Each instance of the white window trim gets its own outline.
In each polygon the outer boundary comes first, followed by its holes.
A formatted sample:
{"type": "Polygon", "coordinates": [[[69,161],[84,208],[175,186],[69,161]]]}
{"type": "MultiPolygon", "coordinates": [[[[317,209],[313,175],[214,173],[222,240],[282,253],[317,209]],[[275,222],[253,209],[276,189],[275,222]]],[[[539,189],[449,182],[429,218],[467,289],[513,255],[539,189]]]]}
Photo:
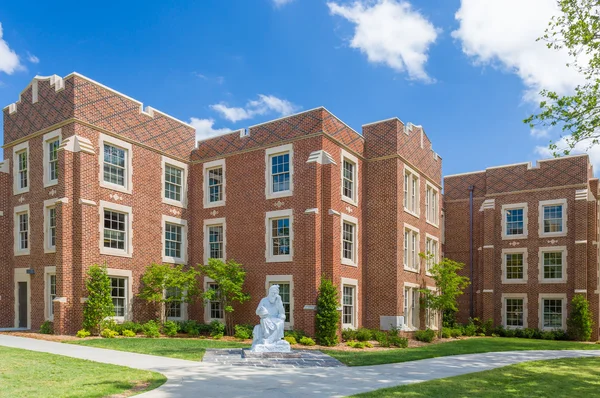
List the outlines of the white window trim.
{"type": "Polygon", "coordinates": [[[204,252],[203,256],[204,262],[206,265],[208,262],[210,250],[210,246],[208,228],[211,226],[215,226],[222,225],[223,229],[223,257],[221,260],[225,261],[227,258],[227,251],[226,253],[227,245],[227,231],[226,218],[216,218],[212,219],[204,219],[204,252]]]}
{"type": "MultiPolygon", "coordinates": [[[[412,232],[416,232],[418,237],[415,252],[415,256],[417,256],[417,265],[416,269],[409,266],[415,262],[410,255],[407,262],[406,260],[407,265],[403,265],[405,271],[416,273],[420,273],[420,266],[421,262],[419,257],[420,249],[420,245],[421,235],[419,229],[407,223],[404,223],[404,226],[402,238],[403,239],[402,248],[404,248],[404,232],[408,229],[412,231],[412,232]]],[[[409,240],[408,252],[410,253],[413,250],[409,240]]],[[[413,239],[412,234],[411,235],[411,239],[413,239]]]]}
{"type": "MultiPolygon", "coordinates": [[[[429,215],[426,210],[426,222],[436,228],[439,228],[440,210],[440,193],[438,188],[432,184],[427,180],[425,180],[426,184],[426,190],[425,194],[427,195],[427,188],[431,188],[432,190],[436,192],[437,199],[436,204],[435,220],[431,220],[429,219],[429,215]]],[[[430,205],[428,206],[431,206],[431,202],[430,205]]]]}
{"type": "Polygon", "coordinates": [[[566,246],[554,246],[552,247],[540,247],[538,257],[538,266],[539,272],[538,277],[539,283],[567,283],[567,261],[568,251],[566,246]],[[547,252],[562,252],[562,278],[544,278],[544,274],[543,253],[547,252]]]}
{"type": "Polygon", "coordinates": [[[282,210],[267,212],[265,218],[265,228],[266,250],[265,254],[266,262],[289,262],[293,261],[294,247],[294,226],[293,209],[288,209],[286,210],[282,210]],[[272,255],[272,244],[271,233],[272,233],[270,220],[277,218],[283,218],[288,216],[290,220],[290,255],[272,255]]]}
{"type": "Polygon", "coordinates": [[[265,289],[268,295],[269,288],[271,284],[286,283],[290,285],[290,322],[284,322],[284,328],[287,330],[292,330],[294,325],[294,290],[293,275],[267,275],[265,282],[265,289]]]}
{"type": "Polygon", "coordinates": [[[56,253],[56,246],[50,246],[50,236],[49,232],[50,222],[50,215],[49,213],[51,208],[54,208],[56,211],[56,205],[57,199],[51,199],[44,201],[44,253],[56,253]]]}
{"type": "Polygon", "coordinates": [[[17,195],[27,193],[30,191],[31,181],[30,175],[31,177],[30,169],[31,171],[30,157],[29,142],[27,141],[13,147],[13,195],[17,195]],[[19,188],[19,168],[18,153],[23,151],[24,149],[27,154],[27,187],[23,188],[19,188]]]}
{"type": "Polygon", "coordinates": [[[540,293],[538,301],[538,308],[539,330],[555,330],[556,328],[543,327],[543,299],[562,299],[562,326],[559,330],[566,330],[567,310],[567,295],[564,293],[540,293]]]}
{"type": "Polygon", "coordinates": [[[519,329],[528,327],[528,295],[525,293],[503,293],[501,297],[502,301],[502,307],[501,314],[502,324],[504,328],[509,329],[519,329]],[[508,326],[507,322],[506,299],[523,299],[523,326],[508,326]]]}
{"type": "MultiPolygon", "coordinates": [[[[181,303],[181,317],[173,317],[167,316],[167,320],[176,321],[184,321],[188,319],[188,303],[182,300],[181,303]]],[[[166,311],[166,303],[163,303],[163,311],[167,312],[166,311]]],[[[164,293],[166,299],[166,289],[164,293]]]]}
{"type": "MultiPolygon", "coordinates": [[[[406,331],[414,331],[419,330],[420,324],[420,296],[418,301],[416,299],[415,305],[415,309],[413,310],[417,312],[417,325],[411,325],[412,319],[412,312],[410,318],[407,314],[403,314],[407,324],[402,324],[402,329],[406,331]]],[[[414,293],[414,291],[417,291],[422,287],[418,284],[409,282],[405,282],[403,286],[402,294],[404,295],[404,290],[408,287],[411,296],[407,308],[411,309],[410,308],[412,301],[412,296],[414,293]]],[[[403,297],[403,301],[407,298],[403,297]]]]}
{"type": "MultiPolygon", "coordinates": [[[[436,310],[425,308],[425,320],[426,328],[428,328],[432,330],[438,330],[439,328],[439,314],[437,310],[436,310]],[[427,316],[427,311],[434,311],[435,327],[427,323],[429,323],[429,319],[427,316]]],[[[432,292],[437,296],[439,293],[437,287],[431,286],[426,286],[426,289],[432,292]]]]}
{"type": "Polygon", "coordinates": [[[342,201],[349,203],[355,206],[358,206],[359,198],[359,167],[358,158],[345,150],[341,149],[341,188],[341,197],[342,201]],[[344,160],[348,161],[354,164],[353,194],[354,198],[351,198],[344,195],[344,160]]]}
{"type": "Polygon", "coordinates": [[[15,268],[14,271],[14,327],[18,328],[19,317],[18,282],[27,282],[27,330],[31,329],[31,311],[32,305],[31,301],[32,297],[31,290],[31,275],[27,273],[28,268],[15,268]]]}
{"type": "Polygon", "coordinates": [[[164,215],[162,215],[162,260],[165,263],[181,264],[186,265],[188,261],[187,249],[188,243],[188,227],[187,220],[182,219],[164,215]],[[177,225],[182,227],[181,257],[173,257],[165,255],[166,245],[166,223],[177,225]]]}
{"type": "Polygon", "coordinates": [[[410,208],[404,207],[404,211],[412,215],[417,218],[420,218],[420,193],[421,179],[420,174],[415,171],[411,168],[404,163],[404,169],[402,179],[404,185],[404,175],[408,172],[411,176],[409,182],[410,184],[407,191],[409,196],[407,200],[407,204],[412,204],[412,178],[416,177],[417,181],[417,185],[416,187],[417,191],[415,195],[416,205],[416,212],[412,211],[410,208]]]}
{"type": "Polygon", "coordinates": [[[265,149],[265,191],[266,199],[272,199],[291,196],[293,195],[294,185],[293,186],[294,168],[293,163],[294,157],[293,144],[287,144],[279,146],[265,149]],[[272,191],[271,164],[270,160],[272,156],[286,153],[289,152],[289,162],[290,184],[290,189],[286,191],[276,192],[276,193],[272,191]]]}
{"type": "Polygon", "coordinates": [[[340,238],[340,248],[341,264],[351,266],[358,267],[359,259],[359,247],[358,242],[359,230],[358,219],[347,214],[341,213],[340,222],[341,229],[340,238]],[[344,250],[343,245],[343,228],[344,222],[351,224],[354,226],[353,256],[352,260],[344,258],[343,253],[344,250]]]}
{"type": "Polygon", "coordinates": [[[99,135],[99,182],[101,187],[129,194],[132,194],[133,183],[132,179],[133,171],[133,164],[132,159],[133,157],[132,144],[111,136],[101,133],[99,135]],[[103,166],[104,162],[104,143],[126,150],[126,162],[125,183],[125,187],[104,181],[104,168],[103,166]]]}
{"type": "Polygon", "coordinates": [[[174,206],[183,208],[187,208],[187,191],[188,165],[182,162],[174,160],[165,156],[162,156],[161,163],[161,167],[162,173],[161,177],[162,187],[162,192],[161,194],[163,203],[174,206]],[[171,199],[165,197],[165,186],[166,188],[165,174],[166,166],[168,165],[182,170],[181,183],[181,200],[179,201],[171,199]]]}
{"type": "Polygon", "coordinates": [[[131,207],[100,200],[99,213],[100,217],[99,228],[100,233],[99,240],[100,254],[122,257],[132,257],[133,251],[133,227],[132,229],[133,221],[133,216],[131,207]],[[110,248],[105,248],[103,244],[104,228],[104,209],[108,210],[112,210],[126,214],[126,251],[110,248]]]}
{"type": "Polygon", "coordinates": [[[528,281],[528,248],[512,248],[510,249],[502,249],[501,256],[502,254],[502,284],[526,284],[528,281]],[[507,273],[506,254],[514,254],[523,253],[523,279],[507,279],[507,273]]]}
{"type": "Polygon", "coordinates": [[[356,279],[341,277],[340,288],[340,293],[342,313],[342,321],[343,323],[343,286],[350,286],[354,287],[354,312],[353,316],[354,322],[355,323],[351,324],[342,323],[342,327],[344,329],[348,328],[351,329],[357,329],[359,324],[358,320],[359,308],[359,289],[358,282],[356,279]]]}
{"type": "Polygon", "coordinates": [[[203,168],[203,198],[204,208],[210,208],[222,206],[225,206],[226,202],[226,164],[225,159],[220,159],[210,162],[204,163],[203,168]],[[208,175],[208,171],[215,168],[220,168],[218,167],[222,168],[222,175],[223,179],[222,184],[222,192],[223,196],[221,201],[213,202],[209,202],[209,197],[210,195],[208,183],[209,183],[208,175]]]}
{"type": "MultiPolygon", "coordinates": [[[[425,234],[426,241],[427,243],[427,239],[431,239],[433,241],[437,242],[437,253],[433,253],[434,255],[434,265],[436,261],[439,262],[441,257],[440,254],[441,250],[441,246],[438,238],[428,233],[425,234]]],[[[430,273],[426,262],[426,275],[431,276],[432,274],[430,273]]]]}
{"type": "Polygon", "coordinates": [[[50,321],[54,321],[54,317],[55,316],[51,315],[50,306],[53,306],[53,302],[49,301],[50,291],[50,276],[52,275],[56,276],[56,266],[45,266],[44,269],[44,315],[46,320],[50,321]]]}
{"type": "Polygon", "coordinates": [[[539,202],[538,213],[538,218],[539,230],[538,228],[539,237],[556,237],[567,236],[568,231],[567,224],[568,215],[567,208],[568,204],[567,199],[563,198],[564,199],[547,200],[539,202]],[[554,205],[562,205],[562,232],[554,232],[544,233],[544,212],[543,210],[545,206],[551,206],[554,205]]]}
{"type": "Polygon", "coordinates": [[[132,307],[133,291],[133,274],[131,270],[123,270],[119,269],[108,268],[107,273],[109,277],[122,278],[127,278],[126,285],[126,299],[125,314],[123,317],[111,316],[110,318],[116,322],[121,323],[125,321],[133,319],[132,307]]]}
{"type": "Polygon", "coordinates": [[[502,217],[501,221],[502,235],[502,240],[522,239],[526,239],[528,236],[528,203],[515,203],[513,204],[506,204],[502,205],[502,217]],[[506,216],[506,210],[518,209],[523,207],[523,234],[513,235],[507,235],[506,230],[507,225],[506,216]]]}
{"type": "Polygon", "coordinates": [[[43,136],[43,180],[44,188],[56,185],[58,184],[58,179],[54,180],[50,180],[49,172],[50,172],[49,164],[50,158],[50,152],[48,147],[49,141],[55,141],[58,137],[59,143],[59,147],[62,142],[62,138],[61,129],[56,130],[48,133],[43,136]]]}
{"type": "MultiPolygon", "coordinates": [[[[211,318],[210,304],[210,300],[205,300],[204,305],[204,317],[205,323],[209,323],[216,320],[220,322],[224,322],[224,318],[211,318]]],[[[206,276],[204,278],[203,288],[205,292],[206,291],[209,283],[215,283],[217,282],[213,279],[206,276]]],[[[223,310],[223,316],[224,314],[224,308],[223,310]]]]}
{"type": "Polygon", "coordinates": [[[32,224],[30,208],[29,203],[24,205],[16,206],[13,213],[14,226],[13,230],[14,246],[14,256],[30,255],[32,242],[31,236],[32,224]],[[28,245],[27,249],[20,249],[19,222],[18,215],[21,213],[28,213],[28,245]]]}

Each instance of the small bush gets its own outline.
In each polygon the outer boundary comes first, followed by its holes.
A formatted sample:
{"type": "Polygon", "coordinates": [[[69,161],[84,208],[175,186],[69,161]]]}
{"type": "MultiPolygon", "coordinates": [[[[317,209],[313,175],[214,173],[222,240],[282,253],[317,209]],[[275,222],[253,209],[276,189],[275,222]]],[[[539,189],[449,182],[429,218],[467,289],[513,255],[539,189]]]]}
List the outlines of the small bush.
{"type": "Polygon", "coordinates": [[[306,334],[304,331],[300,330],[288,330],[284,331],[284,336],[287,337],[292,337],[297,341],[299,341],[301,338],[306,336],[306,334]]]}
{"type": "Polygon", "coordinates": [[[350,341],[346,344],[350,347],[360,349],[364,349],[365,347],[369,348],[373,348],[373,346],[370,342],[366,341],[350,341]]]}
{"type": "Polygon", "coordinates": [[[188,334],[191,337],[196,337],[200,336],[200,333],[198,329],[196,328],[190,328],[188,334]]]}
{"type": "Polygon", "coordinates": [[[156,338],[160,337],[160,323],[154,320],[151,320],[142,325],[142,329],[144,335],[149,338],[156,338]]]}
{"type": "Polygon", "coordinates": [[[245,340],[248,339],[252,338],[253,332],[253,325],[241,324],[239,325],[235,325],[235,332],[234,337],[245,340]]]}
{"type": "Polygon", "coordinates": [[[589,309],[589,301],[582,295],[578,294],[573,297],[571,304],[571,311],[567,320],[567,326],[568,334],[571,339],[581,341],[589,341],[592,333],[592,325],[593,325],[591,313],[589,309]]]}
{"type": "Polygon", "coordinates": [[[414,336],[416,340],[428,343],[432,342],[435,337],[435,332],[428,328],[425,330],[419,330],[415,332],[414,336]]]}
{"type": "Polygon", "coordinates": [[[287,341],[290,345],[293,345],[297,344],[297,343],[296,339],[292,336],[287,336],[283,338],[285,339],[283,340],[287,341]]]}
{"type": "Polygon", "coordinates": [[[46,321],[42,323],[40,327],[40,333],[43,334],[54,334],[53,327],[53,323],[49,321],[46,321]]]}
{"type": "Polygon", "coordinates": [[[299,343],[302,345],[309,346],[313,346],[315,345],[315,341],[312,338],[305,336],[299,340],[299,343]]]}
{"type": "Polygon", "coordinates": [[[347,328],[342,330],[342,339],[345,341],[357,340],[356,335],[357,335],[357,331],[356,330],[347,328]]]}
{"type": "Polygon", "coordinates": [[[181,332],[186,333],[190,333],[193,329],[198,330],[197,325],[198,323],[194,320],[188,320],[180,323],[180,328],[181,332]]]}
{"type": "Polygon", "coordinates": [[[373,334],[375,339],[378,343],[380,347],[390,347],[390,341],[389,334],[385,332],[381,331],[377,331],[373,334]]]}
{"type": "Polygon", "coordinates": [[[408,346],[408,339],[404,337],[402,337],[395,335],[390,335],[389,338],[390,345],[400,348],[407,348],[408,346]]]}
{"type": "Polygon", "coordinates": [[[451,337],[456,338],[463,336],[463,331],[461,327],[457,327],[449,329],[449,331],[451,335],[451,337]]]}
{"type": "Polygon", "coordinates": [[[121,334],[125,337],[136,337],[136,333],[135,332],[131,330],[126,329],[124,330],[123,330],[121,334]]]}
{"type": "Polygon", "coordinates": [[[111,329],[105,328],[107,329],[103,329],[101,333],[101,337],[106,338],[114,338],[118,336],[119,334],[118,332],[111,329]]]}
{"type": "Polygon", "coordinates": [[[373,339],[373,331],[367,328],[359,328],[356,333],[356,340],[361,341],[361,342],[368,341],[373,339]]]}
{"type": "Polygon", "coordinates": [[[441,334],[442,334],[442,338],[452,338],[451,329],[447,328],[443,328],[441,334]]]}
{"type": "Polygon", "coordinates": [[[463,327],[463,335],[468,336],[475,336],[475,335],[477,332],[477,327],[474,323],[473,319],[470,319],[468,324],[464,326],[463,327]]]}
{"type": "Polygon", "coordinates": [[[76,334],[77,337],[80,338],[85,338],[90,336],[91,334],[90,332],[84,329],[80,329],[76,334]]]}
{"type": "Polygon", "coordinates": [[[334,285],[332,281],[323,276],[321,282],[317,298],[317,309],[315,317],[315,328],[317,341],[323,346],[334,346],[339,342],[338,334],[340,319],[340,314],[338,310],[339,300],[339,295],[338,288],[334,285]]]}
{"type": "Polygon", "coordinates": [[[222,338],[225,332],[225,324],[222,323],[216,320],[215,320],[210,323],[210,336],[215,339],[219,339],[222,338]]]}
{"type": "Polygon", "coordinates": [[[493,319],[488,319],[488,320],[484,322],[481,326],[481,332],[485,334],[487,336],[489,336],[493,333],[494,329],[493,324],[493,319]]]}
{"type": "Polygon", "coordinates": [[[178,324],[173,321],[166,321],[164,324],[162,329],[164,334],[169,337],[174,337],[177,335],[178,329],[178,324]]]}
{"type": "Polygon", "coordinates": [[[142,326],[140,323],[131,321],[125,321],[120,326],[119,324],[117,328],[113,329],[116,330],[123,334],[123,331],[128,330],[132,331],[137,334],[142,332],[142,326]]]}

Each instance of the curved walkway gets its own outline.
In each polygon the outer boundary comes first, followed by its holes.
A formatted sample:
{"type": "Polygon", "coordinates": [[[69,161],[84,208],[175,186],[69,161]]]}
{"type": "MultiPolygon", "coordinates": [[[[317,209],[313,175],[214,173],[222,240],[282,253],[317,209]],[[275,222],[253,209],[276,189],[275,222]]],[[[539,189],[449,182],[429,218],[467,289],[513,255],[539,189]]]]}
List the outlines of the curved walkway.
{"type": "Polygon", "coordinates": [[[162,387],[138,396],[146,398],[167,398],[200,396],[209,397],[339,397],[378,389],[483,371],[527,361],[582,357],[600,357],[600,350],[589,351],[577,350],[547,351],[519,351],[460,355],[393,364],[360,367],[280,369],[266,368],[219,366],[212,364],[74,345],[4,335],[0,335],[0,345],[67,356],[76,358],[158,372],[163,374],[169,379],[162,387]]]}

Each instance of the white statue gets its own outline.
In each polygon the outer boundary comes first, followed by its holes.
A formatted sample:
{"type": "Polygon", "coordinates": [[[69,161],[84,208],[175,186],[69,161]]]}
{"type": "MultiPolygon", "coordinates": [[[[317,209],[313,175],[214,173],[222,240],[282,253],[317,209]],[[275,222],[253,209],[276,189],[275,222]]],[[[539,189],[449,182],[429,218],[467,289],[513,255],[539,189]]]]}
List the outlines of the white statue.
{"type": "Polygon", "coordinates": [[[261,300],[257,308],[256,313],[260,318],[260,324],[255,326],[253,333],[253,342],[251,352],[291,352],[290,344],[283,339],[284,335],[285,312],[282,300],[279,294],[279,285],[272,285],[269,289],[268,296],[261,300]]]}

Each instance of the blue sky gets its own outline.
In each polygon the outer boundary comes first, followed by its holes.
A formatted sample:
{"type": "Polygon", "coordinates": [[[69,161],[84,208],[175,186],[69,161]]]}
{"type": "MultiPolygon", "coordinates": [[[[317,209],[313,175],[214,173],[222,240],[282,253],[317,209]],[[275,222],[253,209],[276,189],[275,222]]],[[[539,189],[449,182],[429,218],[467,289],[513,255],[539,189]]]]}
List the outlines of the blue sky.
{"type": "Polygon", "coordinates": [[[330,1],[321,0],[151,1],[106,2],[100,7],[65,1],[33,5],[22,2],[3,2],[0,6],[0,103],[3,107],[17,100],[19,93],[35,75],[67,75],[74,70],[197,127],[200,138],[247,126],[322,105],[359,132],[363,124],[395,116],[406,122],[422,125],[444,161],[444,175],[548,157],[546,147],[550,139],[559,139],[560,131],[531,130],[521,121],[535,109],[540,86],[567,92],[580,80],[564,67],[566,55],[548,50],[534,39],[542,34],[550,16],[556,13],[555,0],[413,0],[409,2],[396,0],[330,1]]]}

